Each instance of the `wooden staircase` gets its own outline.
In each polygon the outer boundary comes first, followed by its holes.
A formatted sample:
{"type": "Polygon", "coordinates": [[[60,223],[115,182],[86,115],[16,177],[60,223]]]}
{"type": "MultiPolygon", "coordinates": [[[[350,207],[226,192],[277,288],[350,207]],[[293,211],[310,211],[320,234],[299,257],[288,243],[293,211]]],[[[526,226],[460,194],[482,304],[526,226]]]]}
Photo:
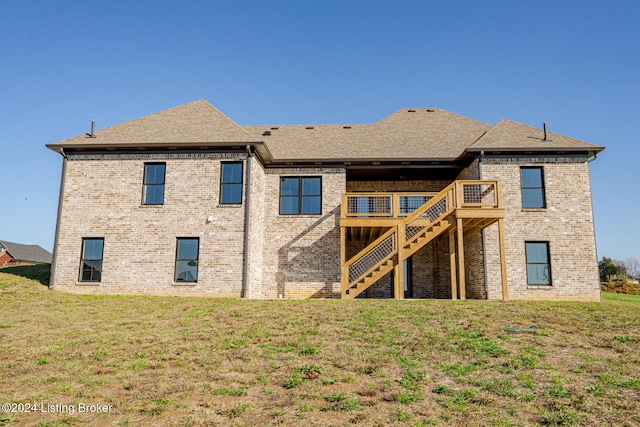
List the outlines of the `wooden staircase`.
{"type": "Polygon", "coordinates": [[[412,193],[403,194],[389,193],[348,193],[343,196],[341,221],[342,251],[342,298],[354,298],[392,271],[396,274],[396,299],[404,285],[398,282],[403,280],[398,272],[405,260],[443,233],[454,231],[459,228],[461,234],[465,226],[483,228],[504,217],[504,211],[501,207],[498,181],[455,181],[438,193],[426,193],[419,195],[412,193]],[[375,239],[349,260],[345,259],[345,248],[347,239],[355,240],[354,236],[368,236],[375,239]],[[422,204],[416,207],[411,206],[407,209],[407,200],[418,201],[422,204]]]}

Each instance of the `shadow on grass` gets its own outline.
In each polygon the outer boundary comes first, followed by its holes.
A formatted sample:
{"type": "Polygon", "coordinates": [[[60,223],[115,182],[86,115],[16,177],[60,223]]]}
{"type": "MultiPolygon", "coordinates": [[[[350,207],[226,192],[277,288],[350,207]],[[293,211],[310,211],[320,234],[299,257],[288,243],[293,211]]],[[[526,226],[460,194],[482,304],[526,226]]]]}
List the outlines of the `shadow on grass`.
{"type": "Polygon", "coordinates": [[[37,281],[46,286],[49,286],[51,264],[36,264],[38,265],[18,266],[0,268],[0,272],[14,275],[37,281]]]}

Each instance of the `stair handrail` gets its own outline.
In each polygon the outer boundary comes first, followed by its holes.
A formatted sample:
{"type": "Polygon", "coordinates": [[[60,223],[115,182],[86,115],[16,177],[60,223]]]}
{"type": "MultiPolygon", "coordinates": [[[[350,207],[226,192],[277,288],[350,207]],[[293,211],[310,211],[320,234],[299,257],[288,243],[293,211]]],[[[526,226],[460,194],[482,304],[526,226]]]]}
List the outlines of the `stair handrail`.
{"type": "MultiPolygon", "coordinates": [[[[402,220],[405,225],[412,221],[422,214],[428,209],[434,205],[440,202],[443,198],[447,197],[450,190],[456,189],[458,181],[454,181],[442,190],[437,195],[433,197],[402,220]]],[[[453,191],[452,206],[447,206],[447,211],[457,208],[457,191],[453,191]]]]}
{"type": "Polygon", "coordinates": [[[381,242],[396,231],[395,227],[392,227],[380,236],[377,239],[370,243],[364,248],[355,255],[350,258],[343,266],[348,267],[358,260],[357,259],[361,257],[368,252],[373,247],[381,242]]]}

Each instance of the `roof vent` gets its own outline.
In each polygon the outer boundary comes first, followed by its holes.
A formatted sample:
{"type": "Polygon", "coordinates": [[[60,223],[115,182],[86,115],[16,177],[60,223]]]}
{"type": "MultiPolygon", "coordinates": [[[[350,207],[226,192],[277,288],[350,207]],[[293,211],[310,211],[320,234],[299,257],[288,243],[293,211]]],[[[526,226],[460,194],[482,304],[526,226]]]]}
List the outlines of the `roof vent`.
{"type": "Polygon", "coordinates": [[[271,130],[277,130],[280,128],[276,127],[271,127],[271,130]]]}
{"type": "Polygon", "coordinates": [[[87,133],[86,135],[91,138],[95,138],[95,119],[92,119],[91,124],[91,129],[90,133],[87,133]]]}
{"type": "Polygon", "coordinates": [[[547,140],[547,136],[546,123],[543,123],[543,129],[544,135],[543,140],[545,141],[547,140]]]}
{"type": "Polygon", "coordinates": [[[343,126],[343,129],[350,129],[353,127],[349,126],[343,126]]]}
{"type": "Polygon", "coordinates": [[[406,112],[414,113],[412,112],[416,112],[416,110],[414,109],[410,109],[406,112]]]}
{"type": "Polygon", "coordinates": [[[310,126],[306,127],[306,129],[314,129],[314,127],[313,126],[310,126]]]}
{"type": "Polygon", "coordinates": [[[426,109],[426,112],[433,112],[436,110],[432,109],[426,109]]]}
{"type": "Polygon", "coordinates": [[[269,130],[267,130],[261,135],[266,136],[271,136],[271,131],[269,130]]]}

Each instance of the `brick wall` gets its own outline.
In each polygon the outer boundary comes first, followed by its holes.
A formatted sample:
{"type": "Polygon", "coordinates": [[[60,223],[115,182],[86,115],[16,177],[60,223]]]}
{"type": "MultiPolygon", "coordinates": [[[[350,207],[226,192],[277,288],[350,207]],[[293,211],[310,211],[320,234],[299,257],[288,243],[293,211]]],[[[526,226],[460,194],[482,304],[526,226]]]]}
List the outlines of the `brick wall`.
{"type": "Polygon", "coordinates": [[[244,205],[219,205],[221,160],[242,160],[244,153],[200,153],[150,154],[72,155],[68,157],[60,221],[53,289],[84,293],[144,293],[177,295],[188,294],[193,295],[240,296],[242,284],[244,205]],[[200,238],[198,280],[197,284],[175,284],[174,275],[177,237],[196,237],[200,238]],[[104,247],[102,281],[98,283],[78,282],[82,237],[104,237],[104,247]],[[142,206],[144,162],[166,161],[165,197],[163,206],[142,206]]]}
{"type": "MultiPolygon", "coordinates": [[[[485,159],[481,166],[482,179],[501,180],[505,213],[504,221],[508,287],[510,299],[599,301],[600,297],[588,162],[583,158],[567,157],[516,158],[498,157],[485,159]],[[552,286],[528,286],[526,274],[525,241],[549,241],[552,286]],[[546,200],[546,209],[522,209],[520,166],[543,166],[546,200]]],[[[487,285],[488,299],[501,299],[501,282],[497,226],[494,224],[485,230],[486,261],[488,281],[487,285]]]]}
{"type": "Polygon", "coordinates": [[[413,181],[351,181],[347,182],[347,192],[439,192],[453,181],[449,180],[415,180],[413,181]]]}
{"type": "Polygon", "coordinates": [[[286,298],[339,297],[341,292],[340,281],[340,235],[339,226],[341,198],[346,186],[345,168],[266,168],[265,173],[263,275],[263,297],[275,298],[281,295],[286,298]],[[280,177],[322,176],[322,213],[318,215],[279,215],[280,177]]]}
{"type": "MultiPolygon", "coordinates": [[[[338,297],[340,293],[340,242],[339,223],[341,196],[346,191],[439,191],[451,181],[346,181],[345,168],[264,168],[256,156],[244,161],[245,185],[242,205],[219,205],[221,161],[245,160],[245,153],[176,153],[165,154],[73,154],[68,157],[59,223],[59,232],[53,288],[70,292],[93,293],[146,293],[176,295],[244,296],[250,298],[278,298],[338,297]],[[285,176],[322,176],[322,213],[318,215],[279,215],[280,178],[285,176]],[[174,278],[177,237],[198,237],[200,241],[198,282],[194,284],[175,284],[174,278]],[[78,282],[82,237],[105,237],[102,282],[95,283],[78,282]],[[165,203],[160,206],[142,206],[144,162],[166,161],[165,203]],[[243,290],[245,210],[247,190],[250,194],[249,206],[246,286],[243,290]],[[251,163],[251,186],[247,188],[247,162],[251,163]]],[[[600,300],[588,166],[584,158],[517,158],[487,157],[480,165],[477,160],[458,175],[458,179],[501,180],[505,210],[506,254],[510,299],[600,300]],[[551,287],[527,286],[524,241],[549,241],[553,283],[551,287]],[[520,183],[520,165],[540,165],[544,167],[547,207],[543,210],[522,210],[520,183]]],[[[484,236],[480,231],[465,234],[465,265],[467,298],[502,298],[497,231],[497,224],[485,229],[484,236]]],[[[434,249],[430,243],[413,255],[414,298],[433,298],[434,249]]],[[[439,298],[451,298],[448,236],[437,238],[439,298]]],[[[372,297],[391,297],[390,276],[372,287],[372,297]]],[[[350,242],[347,246],[348,258],[360,250],[365,244],[350,242]]]]}
{"type": "Polygon", "coordinates": [[[260,161],[255,156],[250,159],[251,175],[249,207],[249,218],[248,233],[249,239],[248,254],[247,288],[244,296],[248,298],[262,298],[265,296],[263,292],[263,276],[264,230],[265,214],[264,210],[265,202],[265,171],[260,161]]]}

